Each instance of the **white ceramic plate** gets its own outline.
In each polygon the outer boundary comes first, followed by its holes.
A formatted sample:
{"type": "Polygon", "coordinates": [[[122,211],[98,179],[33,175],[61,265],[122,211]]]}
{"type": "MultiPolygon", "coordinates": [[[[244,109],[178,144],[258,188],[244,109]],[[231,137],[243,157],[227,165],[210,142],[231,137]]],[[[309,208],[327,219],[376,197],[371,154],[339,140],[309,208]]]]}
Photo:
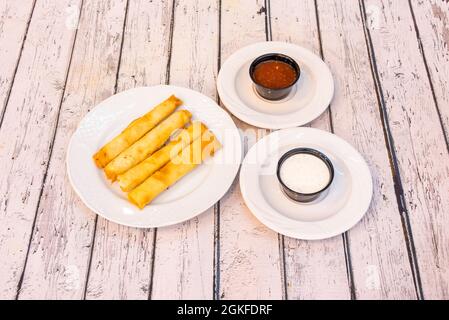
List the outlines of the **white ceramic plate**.
{"type": "Polygon", "coordinates": [[[279,233],[295,238],[307,240],[315,240],[333,237],[350,229],[362,218],[369,206],[373,191],[372,178],[367,164],[360,154],[348,143],[335,135],[321,130],[310,128],[293,128],[273,132],[259,141],[250,149],[243,162],[240,174],[240,186],[243,197],[247,205],[252,212],[262,223],[279,233]],[[307,147],[316,149],[327,155],[333,164],[335,172],[334,179],[327,194],[308,204],[301,204],[293,201],[285,196],[281,190],[276,175],[276,169],[279,158],[287,151],[297,147],[307,147]]]}
{"type": "Polygon", "coordinates": [[[219,200],[229,188],[237,173],[242,155],[242,149],[240,135],[230,116],[210,98],[187,88],[160,85],[152,87],[143,87],[125,91],[110,97],[102,102],[84,117],[71,139],[67,153],[67,169],[71,184],[84,203],[93,211],[111,221],[128,226],[145,228],[167,226],[188,220],[203,212],[219,200]],[[142,210],[138,209],[127,201],[125,193],[121,192],[117,184],[111,184],[105,177],[103,171],[95,167],[92,156],[100,147],[123,130],[132,120],[147,112],[151,108],[173,93],[185,103],[178,109],[187,109],[193,113],[192,119],[201,120],[214,132],[223,146],[212,159],[202,164],[175,184],[142,210]]]}
{"type": "Polygon", "coordinates": [[[325,111],[332,99],[334,91],[334,84],[331,72],[325,63],[317,55],[306,49],[296,45],[280,42],[263,42],[250,45],[239,50],[230,56],[223,65],[218,76],[217,87],[220,97],[227,109],[240,119],[254,126],[272,129],[279,129],[300,126],[312,121],[325,111]],[[280,101],[273,102],[265,100],[256,93],[249,75],[249,67],[254,59],[266,53],[281,53],[289,56],[297,62],[301,69],[301,75],[299,80],[288,97],[280,101]]]}

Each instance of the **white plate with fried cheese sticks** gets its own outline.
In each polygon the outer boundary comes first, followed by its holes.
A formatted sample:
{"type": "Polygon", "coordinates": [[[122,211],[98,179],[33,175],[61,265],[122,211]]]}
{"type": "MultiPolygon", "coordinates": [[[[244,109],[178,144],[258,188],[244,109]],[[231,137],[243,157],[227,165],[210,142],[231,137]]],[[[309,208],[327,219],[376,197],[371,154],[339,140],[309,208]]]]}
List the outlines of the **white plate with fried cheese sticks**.
{"type": "Polygon", "coordinates": [[[231,185],[237,173],[242,155],[242,146],[239,132],[230,116],[211,99],[193,90],[175,86],[161,85],[159,86],[137,88],[122,92],[110,97],[99,104],[83,118],[71,139],[67,153],[67,167],[69,179],[75,191],[89,208],[106,219],[124,225],[144,228],[168,226],[188,220],[205,211],[216,203],[226,192],[231,185]]]}

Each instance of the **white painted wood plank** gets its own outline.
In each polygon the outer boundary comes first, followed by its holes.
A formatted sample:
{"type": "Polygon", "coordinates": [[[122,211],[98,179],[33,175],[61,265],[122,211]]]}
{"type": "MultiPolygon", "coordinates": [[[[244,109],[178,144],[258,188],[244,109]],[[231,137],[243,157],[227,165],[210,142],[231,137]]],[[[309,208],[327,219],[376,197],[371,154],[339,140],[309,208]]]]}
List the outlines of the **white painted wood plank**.
{"type": "Polygon", "coordinates": [[[152,252],[154,237],[154,230],[150,229],[146,230],[129,228],[108,221],[103,218],[98,217],[91,265],[87,284],[86,299],[137,299],[144,300],[148,299],[151,274],[152,252]]]}
{"type": "MultiPolygon", "coordinates": [[[[220,278],[219,291],[221,299],[279,299],[283,298],[282,262],[279,249],[278,234],[264,226],[253,216],[245,205],[241,195],[238,176],[233,185],[220,202],[220,238],[219,242],[220,268],[220,278]]],[[[223,0],[221,14],[221,55],[222,63],[234,52],[244,46],[253,43],[266,40],[265,27],[265,13],[264,1],[239,1],[223,0]]],[[[266,132],[262,130],[260,135],[255,135],[256,128],[242,122],[234,118],[239,128],[246,131],[250,136],[245,142],[245,153],[252,144],[266,132]]]]}
{"type": "Polygon", "coordinates": [[[373,45],[393,139],[404,190],[405,202],[409,213],[423,289],[424,297],[428,299],[449,299],[449,238],[447,230],[449,223],[449,156],[433,98],[424,63],[418,44],[408,0],[389,1],[368,0],[365,5],[380,9],[382,13],[379,17],[379,24],[370,28],[373,45]]]}
{"type": "MultiPolygon", "coordinates": [[[[151,299],[213,299],[214,245],[214,210],[211,208],[199,216],[182,224],[157,230],[152,294],[151,299]]],[[[176,1],[175,9],[172,54],[170,68],[170,84],[188,87],[198,91],[216,100],[215,80],[217,72],[218,50],[218,1],[205,2],[200,0],[192,1],[176,1]]],[[[199,119],[202,115],[196,115],[199,119]]]]}
{"type": "MultiPolygon", "coordinates": [[[[342,236],[320,241],[303,241],[286,237],[284,238],[285,248],[285,254],[287,293],[287,299],[350,299],[350,294],[342,236]]],[[[273,40],[295,43],[308,49],[319,55],[320,51],[318,30],[315,11],[315,3],[313,0],[297,1],[279,0],[271,2],[271,16],[272,36],[273,40]]],[[[325,113],[311,124],[312,127],[330,131],[329,112],[325,113]]]]}
{"type": "Polygon", "coordinates": [[[115,84],[125,13],[126,0],[98,0],[94,1],[85,1],[82,10],[81,18],[62,106],[52,155],[45,184],[37,214],[36,222],[21,291],[19,299],[78,299],[83,298],[93,236],[95,215],[87,208],[82,203],[71,187],[66,174],[65,158],[67,145],[71,136],[82,117],[99,102],[113,94],[115,84]]]}
{"type": "Polygon", "coordinates": [[[33,8],[34,0],[27,0],[18,2],[17,0],[3,0],[0,4],[0,61],[2,61],[2,70],[0,74],[0,119],[7,101],[7,98],[11,88],[14,75],[20,57],[20,53],[27,29],[29,19],[30,20],[33,8]]]}
{"type": "Polygon", "coordinates": [[[438,104],[446,134],[449,134],[449,37],[449,2],[438,0],[411,0],[412,6],[420,36],[430,75],[432,81],[436,99],[438,104]]]}
{"type": "Polygon", "coordinates": [[[36,5],[19,65],[0,132],[0,163],[2,163],[2,175],[0,181],[0,256],[2,260],[0,267],[0,297],[6,299],[14,298],[23,269],[33,222],[52,143],[53,135],[73,44],[74,30],[66,27],[66,8],[70,5],[79,5],[79,0],[63,0],[59,1],[39,1],[36,5]]]}
{"type": "MultiPolygon", "coordinates": [[[[103,218],[98,217],[91,267],[89,274],[86,299],[148,299],[152,272],[152,254],[154,239],[154,230],[130,228],[113,223],[103,218]]],[[[147,86],[165,83],[167,62],[169,50],[170,26],[172,11],[172,0],[151,2],[145,0],[129,1],[118,81],[118,92],[137,86],[147,86]]]]}
{"type": "Polygon", "coordinates": [[[319,0],[318,7],[324,56],[332,71],[335,81],[336,89],[332,107],[332,118],[335,133],[353,145],[364,157],[367,161],[373,177],[374,187],[372,203],[367,213],[360,223],[348,232],[356,298],[361,299],[415,299],[416,295],[399,212],[395,195],[393,181],[379,111],[374,83],[371,72],[358,1],[325,1],[319,0]]]}

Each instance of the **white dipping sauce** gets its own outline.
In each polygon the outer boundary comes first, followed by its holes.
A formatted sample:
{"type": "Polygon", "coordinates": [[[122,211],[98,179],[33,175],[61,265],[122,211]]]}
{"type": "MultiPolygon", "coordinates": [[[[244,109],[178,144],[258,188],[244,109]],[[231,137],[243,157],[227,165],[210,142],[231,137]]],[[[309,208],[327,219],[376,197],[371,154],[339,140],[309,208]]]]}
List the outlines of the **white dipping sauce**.
{"type": "Polygon", "coordinates": [[[330,179],[330,173],[326,163],[319,158],[313,155],[304,153],[298,153],[300,154],[295,154],[287,158],[282,164],[280,170],[280,177],[282,181],[287,187],[296,192],[305,194],[318,192],[324,188],[328,183],[330,179]]]}

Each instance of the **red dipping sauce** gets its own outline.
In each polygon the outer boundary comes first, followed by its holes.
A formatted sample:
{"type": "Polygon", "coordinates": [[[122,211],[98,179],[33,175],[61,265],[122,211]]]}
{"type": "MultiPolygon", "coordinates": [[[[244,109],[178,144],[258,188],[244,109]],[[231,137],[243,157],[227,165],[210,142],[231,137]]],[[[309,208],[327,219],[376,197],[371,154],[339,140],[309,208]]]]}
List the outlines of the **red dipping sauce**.
{"type": "Polygon", "coordinates": [[[293,67],[286,63],[281,61],[270,60],[268,61],[262,62],[257,65],[254,70],[253,76],[255,81],[260,85],[267,88],[274,89],[280,89],[288,87],[294,83],[297,77],[297,73],[293,67]]]}

